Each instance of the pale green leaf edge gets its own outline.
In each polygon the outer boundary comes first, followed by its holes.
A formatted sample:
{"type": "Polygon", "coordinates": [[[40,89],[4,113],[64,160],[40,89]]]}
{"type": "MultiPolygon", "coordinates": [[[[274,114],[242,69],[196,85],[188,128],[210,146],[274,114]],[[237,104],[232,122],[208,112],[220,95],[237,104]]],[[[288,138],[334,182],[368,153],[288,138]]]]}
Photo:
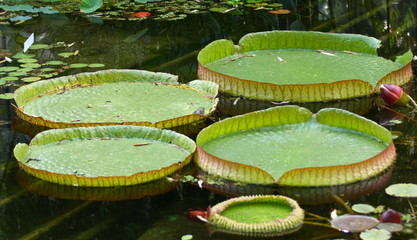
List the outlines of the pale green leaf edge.
{"type": "Polygon", "coordinates": [[[110,69],[112,70],[105,70],[94,72],[83,73],[46,80],[40,81],[27,85],[21,87],[14,92],[14,97],[18,107],[22,106],[36,97],[42,94],[59,89],[67,88],[82,84],[95,84],[119,82],[163,82],[177,84],[178,76],[166,73],[158,72],[153,72],[141,70],[110,69]]]}
{"type": "Polygon", "coordinates": [[[100,8],[103,4],[103,0],[81,0],[80,7],[80,11],[84,13],[91,13],[95,11],[100,8]]]}

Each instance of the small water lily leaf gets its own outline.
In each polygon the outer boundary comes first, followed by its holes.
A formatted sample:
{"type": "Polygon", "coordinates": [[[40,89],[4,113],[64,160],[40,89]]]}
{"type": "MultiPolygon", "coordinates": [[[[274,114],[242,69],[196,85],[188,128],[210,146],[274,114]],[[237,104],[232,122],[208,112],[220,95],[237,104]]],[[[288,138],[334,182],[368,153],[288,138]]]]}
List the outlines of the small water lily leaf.
{"type": "MultiPolygon", "coordinates": [[[[181,238],[181,240],[189,240],[193,239],[193,236],[189,234],[185,235],[184,234],[181,238]]],[[[148,0],[143,0],[146,1],[148,0]]]]}
{"type": "Polygon", "coordinates": [[[49,61],[44,63],[46,65],[55,65],[53,66],[57,65],[55,66],[62,65],[65,63],[61,61],[49,61]]]}
{"type": "Polygon", "coordinates": [[[94,63],[92,64],[88,64],[88,67],[93,68],[100,68],[105,66],[105,64],[98,63],[94,63]]]}
{"type": "Polygon", "coordinates": [[[27,5],[5,5],[1,4],[0,7],[1,8],[2,8],[7,11],[24,11],[28,10],[33,9],[33,6],[27,5]]]}
{"type": "Polygon", "coordinates": [[[0,85],[2,85],[6,84],[6,81],[1,79],[0,77],[0,85]]]}
{"type": "Polygon", "coordinates": [[[4,81],[8,81],[6,82],[11,81],[15,81],[19,80],[19,78],[15,76],[6,76],[8,77],[4,77],[0,78],[0,80],[4,81]]]}
{"type": "Polygon", "coordinates": [[[49,47],[49,45],[45,44],[34,44],[30,46],[30,49],[34,50],[41,49],[45,49],[49,47]]]}
{"type": "Polygon", "coordinates": [[[0,94],[0,99],[5,99],[6,100],[13,99],[14,95],[13,93],[2,93],[4,94],[0,94]]]}
{"type": "Polygon", "coordinates": [[[103,4],[103,0],[82,0],[80,6],[80,11],[84,13],[91,13],[95,11],[100,8],[103,4]]]}
{"type": "Polygon", "coordinates": [[[29,72],[33,70],[33,68],[26,67],[22,67],[24,68],[21,68],[15,71],[18,72],[29,72]]]}
{"type": "Polygon", "coordinates": [[[11,66],[3,66],[5,67],[0,67],[0,70],[6,72],[10,72],[15,71],[19,69],[19,67],[11,66]]]}
{"type": "Polygon", "coordinates": [[[53,68],[41,68],[40,71],[43,72],[48,72],[55,71],[55,69],[53,68]]]}
{"type": "Polygon", "coordinates": [[[389,232],[399,232],[403,230],[404,228],[402,224],[394,223],[388,222],[390,223],[379,223],[377,226],[378,229],[383,229],[389,232]]]}
{"type": "Polygon", "coordinates": [[[26,64],[22,64],[19,66],[26,68],[37,68],[41,67],[41,64],[35,63],[24,63],[26,64]]]}
{"type": "Polygon", "coordinates": [[[39,77],[26,77],[21,79],[23,82],[34,82],[42,79],[39,77]]]}
{"type": "Polygon", "coordinates": [[[391,233],[386,230],[382,229],[369,229],[371,230],[367,230],[361,233],[360,234],[360,238],[363,240],[387,240],[391,238],[391,233]]]}
{"type": "Polygon", "coordinates": [[[89,64],[81,63],[73,63],[75,64],[71,64],[70,63],[69,68],[81,68],[89,66],[87,65],[89,64]]]}
{"type": "Polygon", "coordinates": [[[63,53],[59,53],[58,56],[60,56],[66,58],[74,55],[74,53],[72,52],[61,52],[63,53]]]}
{"type": "Polygon", "coordinates": [[[21,58],[17,60],[19,63],[34,63],[38,61],[37,59],[33,58],[21,58]]]}
{"type": "Polygon", "coordinates": [[[16,53],[18,54],[13,55],[13,58],[18,58],[16,59],[25,58],[32,58],[36,56],[35,54],[20,53],[16,53]]]}
{"type": "Polygon", "coordinates": [[[372,213],[375,209],[374,207],[368,204],[354,204],[352,207],[351,206],[352,210],[358,213],[369,214],[367,213],[372,213]]]}
{"type": "Polygon", "coordinates": [[[417,197],[417,184],[405,183],[398,183],[400,184],[395,184],[391,185],[385,189],[385,192],[389,195],[397,197],[417,197]]]}
{"type": "Polygon", "coordinates": [[[33,18],[30,16],[16,16],[9,19],[12,21],[25,21],[33,18]]]}
{"type": "Polygon", "coordinates": [[[7,75],[9,76],[14,77],[22,76],[25,76],[29,73],[22,71],[17,71],[15,72],[11,72],[7,75]]]}
{"type": "Polygon", "coordinates": [[[37,76],[45,78],[50,78],[54,76],[53,74],[41,74],[37,76]]]}
{"type": "Polygon", "coordinates": [[[377,219],[373,217],[360,215],[343,215],[334,218],[330,221],[331,225],[335,228],[343,232],[362,232],[368,229],[374,228],[379,223],[378,219],[377,219]]]}

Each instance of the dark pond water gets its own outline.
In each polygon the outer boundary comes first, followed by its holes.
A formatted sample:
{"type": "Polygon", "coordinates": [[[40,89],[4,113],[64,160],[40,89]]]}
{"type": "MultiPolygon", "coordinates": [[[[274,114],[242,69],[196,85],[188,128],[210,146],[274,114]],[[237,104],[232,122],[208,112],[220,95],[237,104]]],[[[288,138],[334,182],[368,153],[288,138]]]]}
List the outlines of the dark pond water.
{"type": "MultiPolygon", "coordinates": [[[[407,200],[388,196],[383,189],[391,183],[417,183],[417,159],[415,151],[416,122],[403,118],[401,123],[387,128],[404,134],[396,142],[398,157],[394,168],[383,176],[353,185],[324,189],[318,188],[302,189],[260,189],[253,186],[246,189],[226,186],[222,189],[201,189],[195,185],[186,183],[176,184],[157,184],[126,188],[89,190],[58,187],[54,185],[44,185],[39,181],[32,179],[20,171],[12,153],[13,148],[17,142],[28,142],[31,138],[12,129],[11,120],[15,114],[10,100],[0,100],[0,239],[152,239],[177,240],[188,233],[195,239],[254,239],[214,233],[211,237],[203,224],[190,221],[183,214],[190,208],[205,208],[227,199],[225,190],[232,191],[232,195],[242,193],[279,193],[288,195],[306,203],[323,203],[312,205],[302,205],[306,211],[327,217],[334,208],[343,209],[338,203],[324,203],[330,199],[329,190],[348,200],[348,204],[365,203],[375,206],[383,205],[407,214],[410,210],[407,200]],[[120,201],[73,200],[68,198],[83,199],[87,196],[108,196],[113,199],[128,198],[120,201]]],[[[80,50],[78,55],[67,59],[67,63],[102,63],[108,68],[142,69],[168,72],[178,75],[183,83],[196,79],[197,73],[196,55],[202,47],[214,40],[224,38],[236,41],[246,33],[269,30],[313,30],[317,31],[357,33],[375,37],[381,39],[384,47],[380,50],[382,56],[392,58],[410,49],[416,54],[417,25],[416,21],[417,7],[415,1],[388,0],[384,1],[353,1],[349,0],[289,1],[282,1],[292,13],[285,15],[276,15],[260,10],[244,11],[242,15],[223,14],[207,12],[191,15],[182,20],[166,22],[158,21],[105,21],[101,24],[92,23],[85,18],[74,15],[63,15],[52,18],[42,17],[17,25],[0,26],[1,34],[0,45],[3,51],[20,52],[23,42],[30,33],[35,32],[38,43],[50,44],[59,42],[74,43],[71,47],[39,51],[36,56],[44,61],[57,60],[60,52],[80,50]],[[134,39],[142,30],[143,36],[134,39]]],[[[360,239],[357,235],[340,233],[330,229],[306,224],[299,232],[276,239],[360,239]]],[[[379,123],[385,112],[370,101],[354,101],[339,104],[348,107],[354,102],[360,102],[352,109],[379,123]]],[[[66,75],[98,69],[81,68],[64,70],[60,75],[66,75]]],[[[406,234],[394,234],[393,239],[416,239],[417,233],[406,234]]],[[[16,86],[0,86],[0,92],[13,92],[16,86]]],[[[242,109],[231,109],[239,114],[242,109]]],[[[411,95],[417,98],[413,87],[411,95]]],[[[253,109],[262,106],[253,103],[253,109]]],[[[223,117],[227,114],[218,114],[223,117]]]]}

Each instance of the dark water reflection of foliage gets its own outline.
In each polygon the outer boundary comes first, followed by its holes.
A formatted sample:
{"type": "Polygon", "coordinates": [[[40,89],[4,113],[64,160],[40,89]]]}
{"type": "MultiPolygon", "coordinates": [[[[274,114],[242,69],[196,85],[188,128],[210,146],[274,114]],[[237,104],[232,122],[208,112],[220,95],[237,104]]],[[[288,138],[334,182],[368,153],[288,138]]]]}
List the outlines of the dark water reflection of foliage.
{"type": "MultiPolygon", "coordinates": [[[[225,14],[207,11],[201,13],[188,15],[183,20],[171,21],[156,21],[149,19],[138,21],[116,21],[104,20],[97,16],[93,18],[69,14],[41,15],[25,22],[0,26],[1,36],[0,46],[4,52],[21,52],[24,40],[34,31],[37,43],[51,44],[59,42],[75,43],[65,51],[79,51],[78,55],[67,59],[69,63],[104,63],[106,68],[127,68],[169,72],[180,76],[182,83],[196,79],[197,67],[196,56],[199,50],[213,40],[224,38],[236,41],[249,32],[272,30],[307,30],[358,33],[382,39],[384,47],[380,51],[382,56],[392,58],[410,49],[416,54],[417,25],[416,21],[417,3],[410,0],[388,1],[360,1],[346,0],[300,1],[282,0],[283,8],[291,10],[291,14],[281,15],[270,14],[267,10],[248,10],[239,15],[225,14]]],[[[209,237],[204,225],[187,220],[183,214],[190,208],[204,208],[224,200],[224,196],[187,184],[182,184],[173,191],[161,195],[117,202],[95,202],[76,200],[68,200],[38,195],[25,190],[16,183],[17,162],[12,157],[11,150],[17,142],[27,142],[29,138],[14,131],[10,125],[14,112],[9,101],[0,100],[0,213],[0,239],[114,239],[180,239],[183,235],[192,234],[195,239],[251,239],[218,234],[209,237]]],[[[402,138],[408,138],[407,144],[397,144],[398,157],[392,176],[392,183],[417,182],[415,143],[413,139],[417,134],[417,128],[414,122],[404,120],[388,129],[403,132],[402,138]]],[[[384,205],[401,212],[409,211],[408,203],[397,198],[390,197],[382,190],[372,194],[354,199],[349,203],[366,203],[375,206],[384,205]]],[[[298,239],[355,238],[328,229],[306,225],[299,233],[278,239],[298,239]]],[[[330,212],[337,204],[305,206],[307,211],[328,217],[330,212]]],[[[60,59],[57,55],[61,51],[44,51],[40,57],[45,61],[60,59]]],[[[365,116],[378,122],[382,111],[375,106],[365,116]]],[[[13,92],[16,86],[1,85],[0,92],[13,92]]],[[[67,69],[62,75],[74,74],[89,69],[67,69]]],[[[393,239],[410,239],[416,236],[400,234],[393,239]]],[[[411,95],[416,98],[415,89],[411,88],[411,95]]],[[[69,7],[67,11],[79,11],[69,7]]]]}

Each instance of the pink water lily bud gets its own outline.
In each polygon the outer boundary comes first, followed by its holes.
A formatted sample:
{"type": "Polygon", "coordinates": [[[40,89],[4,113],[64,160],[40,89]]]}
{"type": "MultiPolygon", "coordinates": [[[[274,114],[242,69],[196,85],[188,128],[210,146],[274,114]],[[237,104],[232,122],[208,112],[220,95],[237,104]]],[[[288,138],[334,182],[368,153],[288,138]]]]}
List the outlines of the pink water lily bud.
{"type": "Polygon", "coordinates": [[[387,222],[392,223],[401,223],[401,216],[398,212],[394,211],[396,210],[388,209],[380,216],[380,222],[385,223],[387,222]]]}
{"type": "Polygon", "coordinates": [[[402,88],[396,85],[392,84],[382,84],[380,88],[381,94],[382,97],[385,102],[390,105],[396,105],[407,106],[410,100],[410,97],[404,92],[402,88]]]}

